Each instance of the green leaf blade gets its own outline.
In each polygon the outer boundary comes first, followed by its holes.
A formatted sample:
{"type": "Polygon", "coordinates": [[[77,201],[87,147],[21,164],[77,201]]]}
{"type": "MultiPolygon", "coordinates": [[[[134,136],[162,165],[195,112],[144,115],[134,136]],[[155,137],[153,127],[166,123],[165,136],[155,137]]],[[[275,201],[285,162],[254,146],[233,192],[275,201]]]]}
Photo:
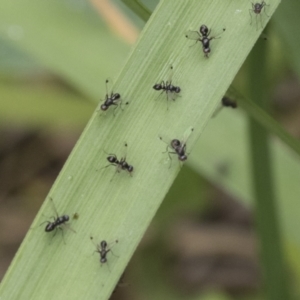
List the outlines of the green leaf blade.
{"type": "MultiPolygon", "coordinates": [[[[42,299],[50,296],[54,299],[108,299],[134,251],[180,169],[180,164],[175,156],[171,168],[162,162],[167,155],[162,153],[166,146],[157,138],[161,133],[180,140],[189,126],[195,129],[188,142],[187,151],[190,152],[228,87],[259,35],[259,31],[249,25],[248,3],[225,3],[221,1],[185,2],[161,1],[146,26],[137,44],[114,86],[114,91],[121,93],[123,100],[131,102],[123,111],[119,110],[114,117],[111,110],[100,116],[95,112],[49,194],[53,198],[60,213],[78,212],[79,219],[71,223],[77,234],[65,232],[66,246],[57,235],[49,245],[50,237],[40,228],[29,232],[1,285],[0,294],[3,298],[16,299],[42,299]],[[211,41],[212,52],[209,58],[205,58],[199,45],[191,48],[183,33],[190,29],[197,29],[202,22],[215,29],[227,27],[221,39],[211,41]],[[174,68],[174,83],[182,88],[181,97],[170,104],[169,111],[163,96],[155,102],[158,93],[152,89],[153,84],[167,78],[170,63],[174,68]],[[107,164],[105,151],[119,154],[125,141],[128,143],[128,160],[135,168],[132,179],[125,171],[118,174],[110,181],[115,172],[112,168],[96,171],[107,164]],[[92,235],[96,240],[119,241],[113,250],[119,257],[109,256],[109,271],[106,265],[100,266],[99,258],[92,256],[94,247],[88,238],[92,235]]],[[[51,215],[49,200],[45,202],[34,223],[34,227],[44,221],[42,214],[51,215]]],[[[275,1],[268,14],[273,12],[280,1],[275,1]]]]}

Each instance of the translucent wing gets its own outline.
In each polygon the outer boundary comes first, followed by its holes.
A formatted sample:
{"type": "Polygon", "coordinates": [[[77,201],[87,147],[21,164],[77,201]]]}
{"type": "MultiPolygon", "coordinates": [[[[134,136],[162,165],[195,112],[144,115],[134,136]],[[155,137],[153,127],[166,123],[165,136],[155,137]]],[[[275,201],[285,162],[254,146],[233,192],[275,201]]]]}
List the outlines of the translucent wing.
{"type": "Polygon", "coordinates": [[[182,144],[186,144],[187,141],[194,130],[194,129],[193,127],[189,127],[184,133],[183,135],[182,144]]]}
{"type": "Polygon", "coordinates": [[[52,204],[52,208],[55,213],[57,218],[59,217],[59,216],[58,212],[56,208],[52,197],[49,197],[49,199],[52,204]]]}
{"type": "Polygon", "coordinates": [[[109,97],[113,92],[113,82],[111,78],[107,78],[105,82],[106,86],[106,93],[109,97]]]}
{"type": "Polygon", "coordinates": [[[66,227],[65,228],[73,232],[74,233],[76,233],[76,231],[67,223],[62,224],[66,227]]]}
{"type": "Polygon", "coordinates": [[[185,35],[186,37],[187,38],[193,40],[200,40],[201,38],[201,36],[199,32],[198,31],[194,31],[188,30],[190,31],[187,31],[185,35]]]}
{"type": "Polygon", "coordinates": [[[126,143],[128,142],[124,142],[124,143],[121,150],[120,154],[120,156],[121,154],[120,159],[123,158],[125,161],[127,157],[128,144],[126,143]]]}
{"type": "Polygon", "coordinates": [[[222,29],[216,31],[219,33],[211,35],[211,38],[216,39],[221,38],[219,37],[223,34],[222,33],[226,31],[226,28],[222,28],[222,29]]]}
{"type": "Polygon", "coordinates": [[[171,167],[171,162],[172,162],[170,154],[170,152],[174,152],[174,151],[171,146],[171,140],[168,136],[164,135],[159,135],[158,138],[164,143],[162,143],[165,147],[165,151],[161,152],[165,154],[167,153],[168,154],[167,156],[163,156],[160,162],[164,164],[169,164],[169,167],[171,167]]]}
{"type": "Polygon", "coordinates": [[[174,71],[173,72],[173,67],[171,64],[169,68],[168,81],[169,83],[172,82],[173,75],[174,71]]]}
{"type": "Polygon", "coordinates": [[[158,137],[160,140],[166,144],[166,148],[168,146],[170,146],[171,140],[171,138],[165,135],[161,135],[161,133],[158,137]]]}

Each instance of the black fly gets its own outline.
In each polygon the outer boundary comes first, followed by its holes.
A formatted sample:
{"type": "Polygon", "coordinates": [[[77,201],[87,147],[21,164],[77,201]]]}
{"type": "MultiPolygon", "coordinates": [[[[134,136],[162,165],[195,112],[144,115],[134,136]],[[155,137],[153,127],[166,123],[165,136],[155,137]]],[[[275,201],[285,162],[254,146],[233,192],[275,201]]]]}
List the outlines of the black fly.
{"type": "MultiPolygon", "coordinates": [[[[108,88],[108,84],[112,85],[111,84],[111,81],[107,79],[106,82],[106,93],[104,102],[100,105],[100,109],[103,111],[107,111],[110,106],[115,106],[114,113],[120,104],[121,109],[122,109],[121,105],[122,103],[121,96],[119,93],[115,93],[111,90],[110,94],[109,95],[108,88]]],[[[128,102],[124,103],[127,104],[128,104],[128,102]]]]}
{"type": "Polygon", "coordinates": [[[162,91],[162,93],[165,92],[167,96],[167,100],[169,100],[169,95],[171,95],[171,98],[174,102],[175,101],[175,97],[172,97],[173,96],[180,93],[181,89],[179,86],[176,86],[172,84],[173,66],[171,66],[170,69],[170,76],[168,81],[161,81],[161,82],[154,85],[153,88],[154,89],[158,91],[162,91]]]}
{"type": "Polygon", "coordinates": [[[48,224],[46,225],[45,230],[46,232],[50,232],[53,231],[58,228],[61,229],[61,227],[59,227],[69,221],[69,217],[68,215],[64,215],[62,216],[57,216],[57,218],[54,217],[54,221],[53,222],[47,221],[48,224]]]}
{"type": "MultiPolygon", "coordinates": [[[[211,29],[207,29],[209,28],[205,25],[201,25],[199,31],[191,31],[191,30],[186,34],[186,38],[194,40],[196,40],[196,44],[198,41],[202,43],[202,49],[205,57],[208,58],[209,56],[207,55],[211,52],[210,45],[210,41],[214,39],[218,39],[219,37],[217,36],[213,37],[209,37],[210,33],[211,33],[211,29]]],[[[225,29],[225,27],[223,30],[224,33],[225,29]]]]}
{"type": "MultiPolygon", "coordinates": [[[[66,226],[66,228],[67,228],[75,233],[75,231],[66,223],[69,221],[69,217],[70,216],[66,215],[59,216],[54,204],[53,200],[51,197],[50,200],[53,206],[56,216],[57,217],[51,217],[55,220],[53,222],[47,221],[44,222],[39,225],[41,225],[45,223],[47,223],[46,227],[45,228],[45,232],[51,232],[55,230],[54,236],[56,234],[57,230],[57,229],[64,230],[62,229],[62,225],[66,226]]],[[[62,232],[63,235],[63,230],[62,232]]]]}
{"type": "MultiPolygon", "coordinates": [[[[102,169],[106,168],[110,166],[115,166],[116,168],[116,172],[121,172],[119,171],[124,170],[127,171],[132,177],[132,173],[134,169],[134,167],[127,162],[126,159],[126,154],[122,157],[119,160],[116,155],[111,153],[112,154],[108,154],[107,159],[110,164],[102,168],[102,169]]],[[[124,144],[127,154],[127,143],[124,144]]]]}
{"type": "MultiPolygon", "coordinates": [[[[186,143],[188,139],[192,132],[193,132],[194,128],[190,128],[185,132],[184,137],[182,140],[176,139],[172,139],[170,143],[164,141],[162,137],[159,137],[160,139],[161,140],[167,144],[167,147],[165,152],[167,152],[170,160],[171,162],[171,158],[170,154],[175,154],[178,156],[178,160],[182,162],[186,161],[188,157],[187,153],[186,152],[186,143]]],[[[171,168],[171,163],[170,166],[171,168]]]]}
{"type": "MultiPolygon", "coordinates": [[[[104,240],[101,241],[100,244],[95,244],[93,241],[93,237],[91,236],[90,238],[92,242],[93,242],[96,247],[96,251],[95,249],[94,253],[96,252],[100,254],[100,261],[101,265],[107,262],[107,254],[110,252],[114,255],[111,249],[110,247],[109,249],[107,242],[104,240]]],[[[118,240],[116,240],[115,243],[118,243],[118,240]]]]}
{"type": "Polygon", "coordinates": [[[251,22],[250,25],[252,25],[252,14],[250,13],[255,13],[256,19],[256,28],[258,31],[258,27],[257,20],[258,14],[260,17],[261,27],[263,28],[262,22],[262,18],[261,13],[263,9],[265,14],[268,18],[269,17],[266,12],[265,7],[268,6],[265,1],[260,2],[262,3],[251,3],[252,7],[253,8],[249,9],[249,13],[251,18],[251,22]]]}

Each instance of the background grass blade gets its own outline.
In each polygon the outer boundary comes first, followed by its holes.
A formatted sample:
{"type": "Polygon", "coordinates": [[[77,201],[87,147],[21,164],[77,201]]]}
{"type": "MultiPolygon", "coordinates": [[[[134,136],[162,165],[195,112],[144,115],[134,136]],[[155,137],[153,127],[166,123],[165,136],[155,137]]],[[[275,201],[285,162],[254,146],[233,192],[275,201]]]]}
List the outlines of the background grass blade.
{"type": "MultiPolygon", "coordinates": [[[[175,158],[170,169],[165,161],[165,156],[161,152],[165,150],[165,146],[157,137],[162,134],[174,138],[181,138],[186,130],[193,125],[195,129],[188,143],[188,149],[192,149],[194,145],[241,65],[249,53],[260,33],[255,27],[249,26],[248,3],[225,3],[221,1],[192,1],[186,2],[162,1],[151,17],[120,75],[113,90],[122,93],[123,100],[131,102],[123,112],[119,110],[115,118],[111,111],[104,115],[94,114],[91,119],[50,193],[60,213],[75,211],[79,214],[79,219],[71,224],[77,233],[65,232],[66,246],[57,235],[49,245],[51,238],[40,228],[30,230],[1,285],[0,297],[12,299],[45,299],[49,295],[56,299],[107,299],[113,289],[150,222],[180,169],[179,164],[175,158]],[[212,53],[209,59],[204,58],[200,46],[189,48],[190,43],[183,37],[186,30],[198,28],[201,23],[207,24],[216,34],[226,26],[226,31],[219,40],[212,41],[212,53]],[[96,170],[106,165],[106,156],[103,150],[120,154],[125,140],[129,145],[127,159],[136,168],[132,179],[125,173],[117,174],[111,182],[114,170],[96,170]],[[165,97],[156,102],[157,94],[152,88],[153,84],[168,77],[170,63],[174,66],[174,82],[182,88],[181,97],[167,109],[165,97]],[[98,241],[104,239],[109,242],[118,239],[119,243],[114,248],[114,253],[119,257],[109,256],[109,265],[100,266],[98,258],[92,256],[94,247],[89,240],[91,234],[98,241]]],[[[49,201],[45,202],[35,221],[33,227],[45,220],[42,214],[51,215],[52,210],[49,201]]],[[[275,0],[268,12],[270,16],[280,2],[275,0]]]]}
{"type": "Polygon", "coordinates": [[[125,4],[143,20],[146,21],[150,18],[151,13],[140,1],[136,0],[123,0],[121,1],[125,4]]]}
{"type": "MultiPolygon", "coordinates": [[[[259,240],[261,260],[263,269],[263,275],[267,298],[271,300],[291,299],[287,282],[287,274],[283,254],[283,250],[281,234],[281,227],[279,222],[277,201],[273,173],[273,162],[271,154],[271,149],[269,141],[270,136],[266,129],[259,124],[256,120],[250,117],[249,124],[249,133],[251,149],[252,181],[254,192],[256,215],[255,213],[257,231],[259,240]]],[[[258,44],[254,48],[251,54],[251,70],[249,78],[249,82],[250,96],[254,99],[256,104],[269,110],[270,105],[267,101],[266,85],[267,71],[266,45],[258,44]],[[257,59],[258,54],[261,59],[257,59]],[[259,68],[260,72],[256,72],[259,68]]]]}
{"type": "Polygon", "coordinates": [[[0,28],[0,34],[2,38],[15,45],[32,56],[49,70],[59,75],[64,78],[75,88],[88,95],[96,98],[99,97],[100,83],[104,81],[107,76],[113,76],[118,72],[123,61],[123,57],[127,55],[128,47],[124,42],[109,33],[104,24],[86,2],[80,2],[57,1],[42,2],[37,0],[29,1],[29,0],[14,2],[4,0],[1,4],[2,8],[0,14],[1,19],[0,28]],[[103,75],[101,70],[109,70],[109,74],[103,75]],[[107,56],[107,52],[115,59],[109,60],[107,56]],[[118,55],[123,52],[123,56],[118,55]]]}
{"type": "Polygon", "coordinates": [[[290,1],[283,1],[280,10],[278,10],[274,16],[274,22],[276,30],[279,32],[280,36],[284,41],[284,45],[282,49],[283,54],[290,63],[291,66],[300,78],[300,56],[299,58],[300,39],[296,37],[298,37],[299,19],[300,2],[296,0],[292,0],[290,1]]]}
{"type": "Polygon", "coordinates": [[[262,127],[278,137],[283,142],[299,155],[300,155],[300,143],[297,139],[293,137],[274,119],[254,102],[241,95],[237,90],[231,87],[227,93],[231,96],[232,94],[234,98],[236,97],[241,101],[238,101],[239,106],[244,109],[249,115],[259,123],[262,127]]]}

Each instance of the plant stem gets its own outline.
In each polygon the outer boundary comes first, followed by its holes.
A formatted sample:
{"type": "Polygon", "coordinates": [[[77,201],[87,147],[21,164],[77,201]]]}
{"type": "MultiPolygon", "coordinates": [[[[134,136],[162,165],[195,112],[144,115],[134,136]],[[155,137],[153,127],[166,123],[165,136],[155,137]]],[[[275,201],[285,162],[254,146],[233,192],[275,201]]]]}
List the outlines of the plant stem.
{"type": "MultiPolygon", "coordinates": [[[[263,109],[259,105],[255,103],[257,101],[252,101],[248,98],[242,95],[232,86],[231,86],[226,94],[230,97],[238,99],[239,106],[241,106],[256,122],[260,124],[261,127],[277,136],[277,137],[294,151],[300,156],[300,142],[292,136],[273,118],[263,109]]],[[[256,93],[255,94],[256,99],[258,99],[256,93]]]]}
{"type": "MultiPolygon", "coordinates": [[[[263,274],[264,286],[266,289],[267,299],[274,300],[290,299],[284,260],[283,255],[281,237],[278,218],[273,179],[270,145],[269,140],[269,132],[251,116],[250,119],[250,129],[251,157],[253,170],[252,175],[253,180],[254,196],[256,203],[256,223],[260,247],[261,260],[263,268],[263,274]]],[[[266,43],[257,43],[252,52],[250,59],[250,79],[249,83],[250,89],[250,96],[256,104],[267,109],[268,104],[263,102],[266,98],[265,92],[267,71],[266,68],[267,59],[266,50],[266,43]]]]}
{"type": "Polygon", "coordinates": [[[150,18],[151,14],[150,10],[145,7],[139,0],[122,0],[122,2],[126,5],[142,19],[146,22],[149,18],[150,18]]]}

